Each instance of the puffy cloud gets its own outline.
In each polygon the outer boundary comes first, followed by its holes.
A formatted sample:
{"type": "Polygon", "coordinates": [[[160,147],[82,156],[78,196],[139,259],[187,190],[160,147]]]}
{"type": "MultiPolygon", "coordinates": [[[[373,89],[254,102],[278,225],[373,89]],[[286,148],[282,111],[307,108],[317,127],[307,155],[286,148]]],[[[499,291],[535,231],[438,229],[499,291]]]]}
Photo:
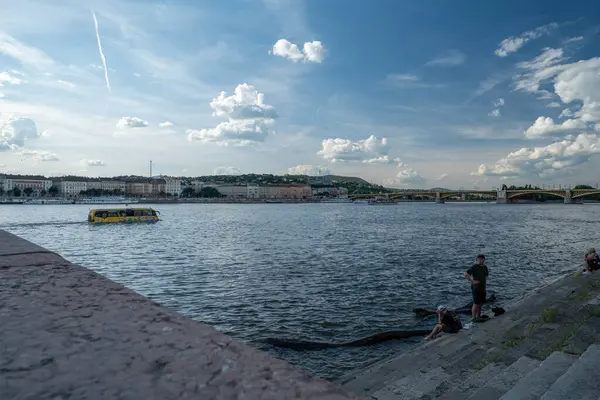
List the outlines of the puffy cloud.
{"type": "Polygon", "coordinates": [[[59,161],[60,159],[56,154],[45,151],[39,150],[34,150],[24,149],[16,153],[23,157],[28,158],[32,158],[35,160],[44,162],[55,161],[59,161]]]}
{"type": "Polygon", "coordinates": [[[552,23],[547,25],[541,26],[533,30],[527,31],[523,33],[519,36],[512,36],[505,39],[500,42],[498,50],[495,50],[495,54],[500,57],[506,57],[510,53],[517,52],[521,48],[528,42],[532,40],[536,39],[542,36],[550,34],[552,31],[558,27],[558,23],[552,23]]]}
{"type": "Polygon", "coordinates": [[[374,160],[381,160],[381,156],[386,156],[389,151],[390,147],[387,142],[387,138],[382,138],[380,141],[376,136],[372,135],[368,138],[363,140],[355,141],[339,138],[331,139],[326,139],[322,141],[322,149],[316,153],[325,159],[329,160],[333,163],[338,162],[354,162],[373,163],[374,160]]]}
{"type": "Polygon", "coordinates": [[[443,173],[441,174],[437,176],[436,176],[435,180],[440,181],[440,180],[444,180],[444,179],[449,176],[448,175],[447,173],[443,173]]]}
{"type": "Polygon", "coordinates": [[[188,140],[206,143],[212,142],[221,145],[246,146],[265,141],[274,126],[274,120],[277,116],[275,108],[264,103],[264,95],[256,90],[254,86],[244,83],[236,87],[232,96],[227,96],[224,91],[211,101],[210,106],[214,110],[213,116],[228,117],[228,121],[220,123],[214,128],[195,130],[188,130],[188,140]]]}
{"type": "Polygon", "coordinates": [[[557,102],[552,102],[548,104],[547,103],[546,107],[551,108],[560,108],[562,106],[561,103],[557,102]]]}
{"type": "Polygon", "coordinates": [[[552,118],[546,117],[538,117],[532,126],[529,127],[525,132],[525,137],[532,139],[547,137],[554,137],[558,135],[563,136],[586,128],[586,123],[578,119],[568,119],[560,124],[555,124],[552,118]]]}
{"type": "Polygon", "coordinates": [[[173,125],[173,123],[169,121],[166,121],[159,123],[159,127],[164,128],[172,127],[173,125]]]}
{"type": "Polygon", "coordinates": [[[13,150],[25,146],[25,141],[28,139],[35,139],[40,136],[35,123],[32,119],[10,116],[3,118],[0,115],[0,151],[5,150],[13,150]]]}
{"type": "Polygon", "coordinates": [[[116,126],[123,129],[126,128],[143,128],[148,126],[148,122],[141,119],[137,117],[133,117],[125,116],[127,117],[123,117],[117,122],[116,126]]]}
{"type": "Polygon", "coordinates": [[[429,61],[424,65],[429,66],[454,66],[458,65],[463,64],[466,59],[466,56],[458,50],[449,50],[439,55],[435,58],[429,61]]]}
{"type": "Polygon", "coordinates": [[[395,179],[395,183],[401,185],[411,185],[424,183],[427,180],[418,172],[412,168],[407,168],[398,172],[395,179]]]}
{"type": "Polygon", "coordinates": [[[189,141],[197,141],[205,143],[213,142],[219,145],[226,146],[230,145],[237,146],[248,146],[260,142],[264,142],[270,132],[270,128],[273,124],[273,120],[231,120],[226,122],[221,123],[214,128],[197,130],[188,130],[187,132],[189,141]]]}
{"type": "Polygon", "coordinates": [[[331,170],[327,167],[307,165],[299,165],[288,169],[288,174],[293,175],[321,176],[327,175],[331,175],[331,170]]]}
{"type": "Polygon", "coordinates": [[[305,42],[302,51],[297,45],[292,43],[285,39],[279,39],[273,47],[272,52],[274,55],[289,59],[295,62],[301,61],[306,62],[320,63],[323,61],[325,53],[324,47],[320,41],[305,42]]]}
{"type": "Polygon", "coordinates": [[[481,164],[477,172],[472,173],[472,175],[485,176],[512,177],[536,177],[545,178],[550,177],[557,173],[587,162],[594,155],[600,153],[600,138],[594,134],[582,134],[575,137],[555,142],[543,147],[523,148],[509,154],[492,165],[481,164]]]}
{"type": "Polygon", "coordinates": [[[493,103],[494,107],[500,107],[504,106],[505,102],[503,98],[499,98],[493,103]]]}
{"type": "Polygon", "coordinates": [[[224,166],[220,166],[214,169],[213,174],[216,175],[241,175],[241,171],[238,169],[230,166],[226,167],[224,166]]]}
{"type": "Polygon", "coordinates": [[[231,119],[247,119],[264,118],[273,119],[278,117],[274,107],[270,105],[264,104],[264,94],[257,91],[255,87],[246,83],[238,85],[234,90],[234,94],[230,96],[226,96],[226,92],[222,91],[219,95],[211,101],[210,106],[214,111],[213,116],[227,117],[231,119]]]}
{"type": "Polygon", "coordinates": [[[106,166],[105,162],[101,160],[82,160],[79,162],[83,165],[93,167],[99,167],[106,166]]]}
{"type": "Polygon", "coordinates": [[[0,86],[3,86],[3,83],[6,83],[14,85],[18,85],[24,82],[25,81],[21,79],[13,76],[7,72],[0,72],[0,86]]]}

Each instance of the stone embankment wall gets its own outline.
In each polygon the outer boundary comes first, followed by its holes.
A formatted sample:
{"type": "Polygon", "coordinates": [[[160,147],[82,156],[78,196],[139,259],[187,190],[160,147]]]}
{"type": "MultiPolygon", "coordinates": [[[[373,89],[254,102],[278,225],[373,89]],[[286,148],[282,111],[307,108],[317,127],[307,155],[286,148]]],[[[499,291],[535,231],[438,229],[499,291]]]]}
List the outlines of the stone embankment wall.
{"type": "Polygon", "coordinates": [[[197,322],[164,307],[90,270],[71,263],[58,255],[0,229],[0,399],[144,399],[303,399],[338,400],[358,398],[335,385],[235,340],[206,325],[197,322]]]}

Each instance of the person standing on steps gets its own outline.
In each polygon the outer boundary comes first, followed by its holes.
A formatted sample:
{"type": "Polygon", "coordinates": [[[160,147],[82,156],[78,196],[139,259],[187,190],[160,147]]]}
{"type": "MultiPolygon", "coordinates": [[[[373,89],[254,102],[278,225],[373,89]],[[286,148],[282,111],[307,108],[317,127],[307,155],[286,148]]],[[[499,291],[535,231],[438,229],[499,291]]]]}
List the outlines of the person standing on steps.
{"type": "Polygon", "coordinates": [[[482,310],[482,306],[486,298],[486,284],[489,273],[488,268],[485,263],[485,255],[479,254],[477,257],[477,262],[470,267],[465,273],[465,276],[467,280],[471,281],[471,286],[473,298],[472,315],[473,319],[481,317],[482,310]]]}

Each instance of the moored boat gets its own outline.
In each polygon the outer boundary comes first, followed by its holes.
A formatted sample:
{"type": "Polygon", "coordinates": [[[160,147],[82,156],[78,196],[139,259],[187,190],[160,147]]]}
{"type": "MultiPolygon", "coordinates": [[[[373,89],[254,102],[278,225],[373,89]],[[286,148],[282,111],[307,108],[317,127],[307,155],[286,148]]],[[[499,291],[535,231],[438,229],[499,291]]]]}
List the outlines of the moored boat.
{"type": "Polygon", "coordinates": [[[110,209],[96,209],[90,210],[88,217],[88,222],[92,224],[117,223],[154,223],[160,220],[158,217],[159,212],[150,208],[114,208],[110,209]]]}

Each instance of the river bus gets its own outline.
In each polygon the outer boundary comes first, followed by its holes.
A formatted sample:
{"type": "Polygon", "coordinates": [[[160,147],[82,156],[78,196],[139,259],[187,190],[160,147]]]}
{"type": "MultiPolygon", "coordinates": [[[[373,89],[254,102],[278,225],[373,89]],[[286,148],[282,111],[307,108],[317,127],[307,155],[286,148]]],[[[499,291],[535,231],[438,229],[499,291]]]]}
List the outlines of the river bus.
{"type": "Polygon", "coordinates": [[[107,209],[91,209],[88,216],[88,222],[92,224],[117,223],[154,223],[160,220],[158,217],[159,212],[150,208],[113,208],[107,209]]]}

